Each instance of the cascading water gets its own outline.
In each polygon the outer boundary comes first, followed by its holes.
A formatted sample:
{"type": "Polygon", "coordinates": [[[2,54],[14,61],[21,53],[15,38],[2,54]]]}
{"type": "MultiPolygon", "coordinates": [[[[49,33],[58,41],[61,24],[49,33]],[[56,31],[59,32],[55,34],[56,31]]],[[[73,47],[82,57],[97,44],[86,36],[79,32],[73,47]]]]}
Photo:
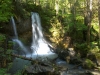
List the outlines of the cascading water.
{"type": "Polygon", "coordinates": [[[24,54],[23,53],[25,54],[28,53],[27,49],[26,48],[23,44],[18,38],[18,36],[16,26],[15,22],[13,17],[11,17],[12,24],[14,32],[14,38],[12,39],[14,43],[15,42],[16,43],[14,47],[15,53],[19,54],[18,53],[24,54]],[[21,48],[20,52],[19,52],[15,49],[16,47],[15,48],[16,44],[21,48]],[[21,50],[22,50],[22,51],[21,52],[21,50]]]}
{"type": "Polygon", "coordinates": [[[31,15],[32,23],[32,34],[33,32],[32,41],[31,49],[32,51],[32,55],[30,56],[29,54],[25,56],[30,57],[32,57],[34,59],[44,59],[42,60],[47,59],[52,59],[50,60],[57,58],[57,54],[53,53],[49,46],[49,43],[45,40],[43,36],[41,24],[39,14],[37,13],[32,12],[31,14],[32,16],[31,15]]]}
{"type": "Polygon", "coordinates": [[[12,40],[19,45],[22,50],[23,53],[25,53],[25,56],[29,58],[38,59],[43,59],[48,58],[46,59],[51,59],[51,60],[56,58],[57,56],[57,54],[53,53],[49,46],[50,44],[45,40],[43,36],[41,24],[39,14],[37,13],[32,12],[31,14],[32,24],[32,32],[33,34],[32,39],[32,43],[31,47],[32,53],[29,53],[29,52],[23,44],[18,38],[18,36],[15,22],[14,21],[13,17],[11,17],[13,27],[14,31],[15,38],[12,40]]]}
{"type": "Polygon", "coordinates": [[[15,38],[18,39],[18,33],[17,35],[16,25],[13,17],[11,17],[12,24],[14,32],[15,38]]]}

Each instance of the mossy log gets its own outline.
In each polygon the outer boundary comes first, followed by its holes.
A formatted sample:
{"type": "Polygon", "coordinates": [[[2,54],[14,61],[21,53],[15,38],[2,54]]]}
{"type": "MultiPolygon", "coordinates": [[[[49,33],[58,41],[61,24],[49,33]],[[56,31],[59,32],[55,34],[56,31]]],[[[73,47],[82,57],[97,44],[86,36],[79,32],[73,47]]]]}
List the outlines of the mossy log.
{"type": "Polygon", "coordinates": [[[32,64],[41,64],[47,66],[52,66],[53,63],[54,65],[54,63],[48,60],[49,61],[42,61],[34,59],[30,57],[31,58],[28,58],[25,56],[20,55],[16,54],[11,54],[12,56],[26,60],[28,60],[32,62],[32,64]]]}

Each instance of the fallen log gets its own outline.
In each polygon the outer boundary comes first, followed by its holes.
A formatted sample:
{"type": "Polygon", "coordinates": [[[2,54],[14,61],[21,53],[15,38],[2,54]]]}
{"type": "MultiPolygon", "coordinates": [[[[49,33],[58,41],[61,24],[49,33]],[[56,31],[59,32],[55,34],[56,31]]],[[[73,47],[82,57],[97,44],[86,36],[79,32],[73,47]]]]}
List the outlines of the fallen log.
{"type": "Polygon", "coordinates": [[[37,61],[31,58],[28,58],[24,56],[16,54],[10,54],[13,56],[19,58],[26,60],[33,61],[37,61]]]}
{"type": "Polygon", "coordinates": [[[49,61],[41,61],[37,59],[34,59],[30,57],[31,58],[28,58],[25,56],[20,55],[16,54],[11,54],[12,56],[26,60],[31,61],[33,65],[34,64],[41,64],[47,66],[52,66],[53,63],[54,65],[54,63],[48,60],[49,61]]]}

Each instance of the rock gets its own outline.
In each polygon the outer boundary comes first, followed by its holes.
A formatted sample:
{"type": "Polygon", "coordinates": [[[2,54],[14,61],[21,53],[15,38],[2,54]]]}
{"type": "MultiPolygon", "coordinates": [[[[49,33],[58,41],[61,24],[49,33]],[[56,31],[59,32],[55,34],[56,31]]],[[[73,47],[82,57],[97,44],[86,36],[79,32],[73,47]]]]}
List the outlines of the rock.
{"type": "Polygon", "coordinates": [[[77,65],[82,63],[83,61],[81,59],[75,58],[73,59],[71,59],[69,63],[72,64],[73,64],[77,65]]]}
{"type": "Polygon", "coordinates": [[[94,69],[95,68],[95,64],[89,59],[86,59],[83,63],[83,68],[88,69],[94,69]]]}
{"type": "Polygon", "coordinates": [[[91,60],[95,65],[96,63],[96,66],[99,66],[98,60],[97,59],[95,55],[96,54],[91,53],[87,55],[87,58],[91,60]]]}
{"type": "Polygon", "coordinates": [[[75,52],[73,49],[74,48],[69,48],[65,50],[61,50],[58,54],[60,58],[66,60],[68,62],[73,59],[74,59],[76,53],[75,52]]]}
{"type": "Polygon", "coordinates": [[[97,59],[98,66],[100,66],[100,59],[97,59]]]}
{"type": "Polygon", "coordinates": [[[17,30],[19,34],[22,33],[30,31],[32,27],[31,26],[31,19],[29,18],[27,19],[21,19],[21,21],[19,23],[17,20],[16,27],[17,25],[17,30]]]}
{"type": "Polygon", "coordinates": [[[28,66],[25,70],[23,74],[27,75],[25,74],[32,75],[30,74],[35,75],[59,75],[53,68],[53,67],[43,65],[37,64],[33,64],[35,65],[28,66]]]}

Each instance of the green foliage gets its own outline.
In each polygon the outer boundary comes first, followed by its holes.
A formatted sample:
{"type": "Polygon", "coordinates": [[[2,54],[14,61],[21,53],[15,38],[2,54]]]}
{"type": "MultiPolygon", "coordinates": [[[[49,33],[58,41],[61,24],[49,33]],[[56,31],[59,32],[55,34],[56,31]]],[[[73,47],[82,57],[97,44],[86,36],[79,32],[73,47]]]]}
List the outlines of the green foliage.
{"type": "Polygon", "coordinates": [[[10,69],[8,68],[11,68],[12,63],[9,63],[7,68],[0,68],[0,75],[12,75],[8,73],[6,72],[10,69]]]}
{"type": "Polygon", "coordinates": [[[7,39],[5,35],[4,34],[0,34],[0,61],[3,61],[1,62],[0,63],[3,63],[1,64],[0,65],[0,66],[5,67],[7,66],[7,61],[11,61],[11,55],[12,51],[11,42],[12,41],[8,42],[8,47],[7,44],[6,39],[7,41],[7,39]]]}
{"type": "Polygon", "coordinates": [[[99,61],[100,59],[100,53],[96,52],[98,53],[95,53],[96,56],[99,61]]]}
{"type": "Polygon", "coordinates": [[[53,26],[49,29],[52,34],[53,41],[52,39],[52,41],[56,43],[58,43],[62,40],[60,40],[64,35],[64,33],[63,28],[61,24],[58,20],[59,19],[55,20],[55,22],[50,24],[53,26]]]}
{"type": "Polygon", "coordinates": [[[22,75],[22,73],[23,72],[19,71],[18,72],[13,75],[22,75]]]}
{"type": "Polygon", "coordinates": [[[0,75],[9,75],[11,74],[6,74],[7,70],[8,69],[0,68],[0,75]]]}
{"type": "Polygon", "coordinates": [[[0,34],[0,41],[4,41],[6,39],[5,35],[0,34]]]}
{"type": "Polygon", "coordinates": [[[7,22],[8,20],[8,18],[9,20],[12,14],[12,9],[13,9],[12,5],[12,1],[10,0],[0,0],[0,22],[7,22]]]}
{"type": "MultiPolygon", "coordinates": [[[[62,23],[63,23],[64,26],[64,31],[66,31],[66,33],[68,33],[70,37],[71,36],[74,42],[79,43],[86,40],[84,40],[84,37],[86,34],[82,33],[87,30],[87,26],[86,25],[85,26],[83,22],[84,22],[84,17],[82,15],[78,14],[75,16],[75,18],[73,18],[74,17],[73,14],[70,13],[65,15],[65,17],[63,19],[62,23]]],[[[86,38],[86,37],[85,38],[86,38]]]]}
{"type": "Polygon", "coordinates": [[[82,43],[80,44],[76,43],[75,45],[75,49],[77,53],[80,53],[82,58],[87,56],[87,54],[90,50],[90,49],[87,45],[87,43],[82,43]]]}

